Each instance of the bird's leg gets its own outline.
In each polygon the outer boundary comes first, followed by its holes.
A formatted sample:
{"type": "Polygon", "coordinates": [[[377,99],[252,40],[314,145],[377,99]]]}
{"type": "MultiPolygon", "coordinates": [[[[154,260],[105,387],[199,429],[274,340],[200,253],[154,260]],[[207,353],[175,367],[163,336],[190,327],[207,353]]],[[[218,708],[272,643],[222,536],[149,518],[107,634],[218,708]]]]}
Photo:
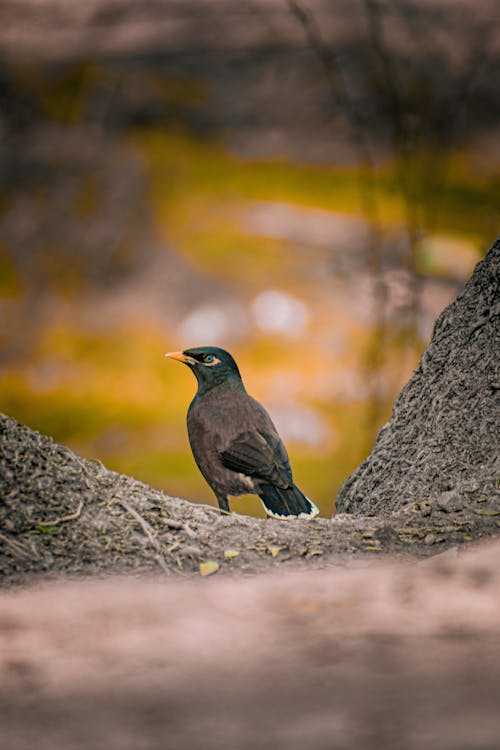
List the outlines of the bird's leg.
{"type": "Polygon", "coordinates": [[[227,496],[223,495],[217,495],[217,499],[218,503],[221,513],[221,515],[225,515],[230,513],[229,503],[228,500],[227,496]]]}

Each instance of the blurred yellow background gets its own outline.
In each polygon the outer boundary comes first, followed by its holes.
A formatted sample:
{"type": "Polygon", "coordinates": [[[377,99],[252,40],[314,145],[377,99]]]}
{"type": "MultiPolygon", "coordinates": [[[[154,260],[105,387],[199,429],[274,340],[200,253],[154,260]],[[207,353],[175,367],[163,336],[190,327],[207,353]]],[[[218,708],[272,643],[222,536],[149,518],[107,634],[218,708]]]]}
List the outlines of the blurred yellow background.
{"type": "MultiPolygon", "coordinates": [[[[437,74],[435,64],[412,50],[404,77],[384,79],[388,92],[369,76],[381,48],[369,36],[352,43],[326,35],[325,46],[347,48],[365,78],[347,87],[348,97],[326,112],[332,91],[300,29],[286,16],[292,32],[273,47],[267,38],[258,46],[211,44],[211,56],[195,36],[189,44],[172,36],[161,56],[148,36],[132,38],[130,49],[106,56],[95,50],[51,56],[43,45],[34,55],[4,44],[3,99],[8,105],[3,117],[0,266],[0,404],[4,412],[116,470],[130,474],[168,492],[204,502],[215,503],[191,457],[184,420],[196,383],[189,370],[163,358],[164,352],[204,344],[222,345],[235,355],[248,391],[268,408],[289,449],[296,482],[329,516],[338,487],[368,453],[378,429],[388,419],[392,402],[417,365],[437,315],[456,296],[496,234],[498,223],[498,130],[488,126],[485,108],[496,109],[498,89],[477,86],[456,116],[439,123],[431,118],[450,104],[449,93],[460,77],[451,64],[437,74]],[[361,140],[353,140],[348,125],[360,110],[365,118],[361,140]],[[384,103],[389,92],[398,97],[399,115],[384,103]]],[[[257,498],[233,501],[235,510],[264,515],[257,498]]],[[[383,57],[398,71],[397,47],[386,46],[383,57]]],[[[467,36],[458,47],[466,66],[467,36]]],[[[448,59],[439,48],[434,58],[448,59]]]]}

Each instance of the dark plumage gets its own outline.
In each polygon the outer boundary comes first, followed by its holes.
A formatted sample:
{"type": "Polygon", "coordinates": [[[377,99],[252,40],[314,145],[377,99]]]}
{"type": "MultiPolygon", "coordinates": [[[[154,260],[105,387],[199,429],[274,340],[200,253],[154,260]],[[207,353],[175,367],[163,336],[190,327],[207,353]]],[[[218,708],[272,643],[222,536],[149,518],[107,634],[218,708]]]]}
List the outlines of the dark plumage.
{"type": "Polygon", "coordinates": [[[202,474],[214,492],[222,511],[229,511],[229,497],[252,493],[259,496],[268,515],[281,519],[300,518],[312,518],[318,514],[318,509],[293,483],[292,472],[286,449],[270,417],[262,405],[247,394],[237,366],[231,355],[221,348],[208,346],[194,348],[164,355],[188,364],[198,380],[198,390],[188,410],[187,421],[190,444],[196,462],[202,474]]]}

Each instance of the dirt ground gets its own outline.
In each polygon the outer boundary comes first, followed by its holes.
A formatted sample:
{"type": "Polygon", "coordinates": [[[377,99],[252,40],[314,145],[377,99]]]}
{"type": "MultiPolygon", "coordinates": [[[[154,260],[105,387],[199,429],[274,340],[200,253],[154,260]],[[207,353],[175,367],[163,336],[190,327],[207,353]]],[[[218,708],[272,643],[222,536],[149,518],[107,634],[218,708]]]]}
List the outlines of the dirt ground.
{"type": "Polygon", "coordinates": [[[286,748],[411,750],[426,747],[434,750],[497,749],[500,735],[500,540],[478,544],[464,552],[455,548],[424,561],[353,559],[350,564],[319,570],[290,569],[256,575],[182,579],[150,576],[58,581],[34,587],[9,589],[0,594],[0,687],[2,747],[12,750],[141,750],[286,748]]]}

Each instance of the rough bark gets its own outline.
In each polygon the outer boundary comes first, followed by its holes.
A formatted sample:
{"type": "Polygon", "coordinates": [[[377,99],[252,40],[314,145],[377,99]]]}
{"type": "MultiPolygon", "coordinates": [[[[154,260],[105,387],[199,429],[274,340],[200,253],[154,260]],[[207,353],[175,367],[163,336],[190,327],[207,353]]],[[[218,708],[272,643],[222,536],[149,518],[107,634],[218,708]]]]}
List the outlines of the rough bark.
{"type": "Polygon", "coordinates": [[[441,498],[452,511],[453,504],[470,505],[485,499],[499,506],[498,488],[498,393],[500,389],[499,353],[500,277],[500,241],[498,239],[483,261],[479,263],[461,295],[438,317],[430,344],[422,357],[417,371],[401,392],[394,406],[390,421],[381,430],[370,455],[342,486],[337,499],[337,510],[357,514],[390,514],[415,502],[424,503],[441,498]]]}

